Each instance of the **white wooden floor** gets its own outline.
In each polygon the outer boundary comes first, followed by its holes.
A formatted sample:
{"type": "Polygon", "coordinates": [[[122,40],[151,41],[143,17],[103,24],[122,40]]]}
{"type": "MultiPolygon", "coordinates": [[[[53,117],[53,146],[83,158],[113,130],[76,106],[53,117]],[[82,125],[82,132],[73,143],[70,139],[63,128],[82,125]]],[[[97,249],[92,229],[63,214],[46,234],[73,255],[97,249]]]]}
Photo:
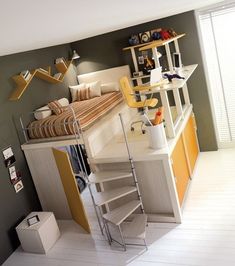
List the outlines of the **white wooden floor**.
{"type": "MultiPolygon", "coordinates": [[[[184,265],[201,266],[235,266],[235,149],[228,149],[214,152],[201,153],[197,165],[193,181],[192,180],[187,199],[185,203],[183,214],[183,222],[181,225],[169,224],[149,224],[147,231],[147,242],[149,246],[148,251],[141,247],[128,247],[127,252],[124,252],[117,246],[110,247],[99,232],[97,224],[92,224],[92,236],[84,233],[77,225],[67,221],[60,222],[60,226],[62,235],[56,244],[47,255],[40,255],[25,253],[20,248],[12,254],[9,258],[3,265],[6,266],[77,266],[83,265],[87,266],[100,265],[131,265],[144,266],[148,265],[163,266],[180,266],[184,265]]],[[[88,209],[89,215],[95,218],[91,205],[88,209]]]]}

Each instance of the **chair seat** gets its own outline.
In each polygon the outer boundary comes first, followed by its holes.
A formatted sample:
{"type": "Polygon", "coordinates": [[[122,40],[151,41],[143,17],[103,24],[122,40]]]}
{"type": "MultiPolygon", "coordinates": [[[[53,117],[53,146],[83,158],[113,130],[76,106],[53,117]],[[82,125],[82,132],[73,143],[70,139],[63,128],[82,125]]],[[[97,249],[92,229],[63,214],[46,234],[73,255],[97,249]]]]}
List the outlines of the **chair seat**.
{"type": "Polygon", "coordinates": [[[153,99],[148,99],[144,101],[138,102],[136,102],[134,103],[135,107],[133,106],[134,108],[138,108],[151,107],[155,107],[158,102],[159,101],[155,98],[151,98],[153,99]]]}

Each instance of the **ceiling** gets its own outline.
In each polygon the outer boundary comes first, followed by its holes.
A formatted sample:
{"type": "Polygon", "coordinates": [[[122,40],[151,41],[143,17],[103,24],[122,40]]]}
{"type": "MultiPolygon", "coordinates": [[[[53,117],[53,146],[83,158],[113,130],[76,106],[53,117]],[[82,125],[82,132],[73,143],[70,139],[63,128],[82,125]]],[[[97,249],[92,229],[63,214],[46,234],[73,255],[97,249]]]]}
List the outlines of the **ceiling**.
{"type": "Polygon", "coordinates": [[[18,1],[14,0],[2,0],[0,11],[0,56],[66,43],[67,43],[119,29],[172,15],[183,12],[203,7],[218,2],[222,0],[198,0],[194,1],[190,0],[150,0],[146,1],[140,0],[82,0],[47,0],[42,1],[22,0],[18,1]]]}

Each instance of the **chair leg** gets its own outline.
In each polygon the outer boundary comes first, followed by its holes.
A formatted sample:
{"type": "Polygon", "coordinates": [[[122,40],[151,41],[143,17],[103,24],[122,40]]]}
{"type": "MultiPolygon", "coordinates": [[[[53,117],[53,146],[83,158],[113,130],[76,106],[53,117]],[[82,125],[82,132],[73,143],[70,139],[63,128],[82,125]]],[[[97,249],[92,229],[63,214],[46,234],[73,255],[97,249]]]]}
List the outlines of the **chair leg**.
{"type": "Polygon", "coordinates": [[[144,124],[142,120],[137,120],[139,121],[135,121],[131,123],[131,131],[134,131],[135,129],[133,125],[138,124],[136,123],[141,123],[141,129],[143,133],[143,129],[142,129],[144,124]]]}

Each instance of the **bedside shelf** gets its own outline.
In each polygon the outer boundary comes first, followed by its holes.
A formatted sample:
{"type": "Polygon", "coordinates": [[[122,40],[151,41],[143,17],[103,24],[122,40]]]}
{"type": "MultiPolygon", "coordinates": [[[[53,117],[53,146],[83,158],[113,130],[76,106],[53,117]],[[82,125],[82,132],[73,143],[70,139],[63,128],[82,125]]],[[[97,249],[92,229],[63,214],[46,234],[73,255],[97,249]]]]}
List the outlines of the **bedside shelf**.
{"type": "Polygon", "coordinates": [[[17,86],[15,90],[14,90],[9,99],[10,100],[12,101],[19,100],[31,82],[34,77],[34,76],[47,82],[52,83],[62,83],[65,75],[69,68],[72,62],[72,60],[67,62],[65,63],[67,64],[55,64],[56,69],[62,74],[58,79],[52,76],[51,73],[51,68],[49,65],[45,70],[45,71],[39,68],[29,72],[32,74],[29,80],[25,80],[23,76],[21,75],[16,75],[11,78],[16,82],[17,86]]]}

